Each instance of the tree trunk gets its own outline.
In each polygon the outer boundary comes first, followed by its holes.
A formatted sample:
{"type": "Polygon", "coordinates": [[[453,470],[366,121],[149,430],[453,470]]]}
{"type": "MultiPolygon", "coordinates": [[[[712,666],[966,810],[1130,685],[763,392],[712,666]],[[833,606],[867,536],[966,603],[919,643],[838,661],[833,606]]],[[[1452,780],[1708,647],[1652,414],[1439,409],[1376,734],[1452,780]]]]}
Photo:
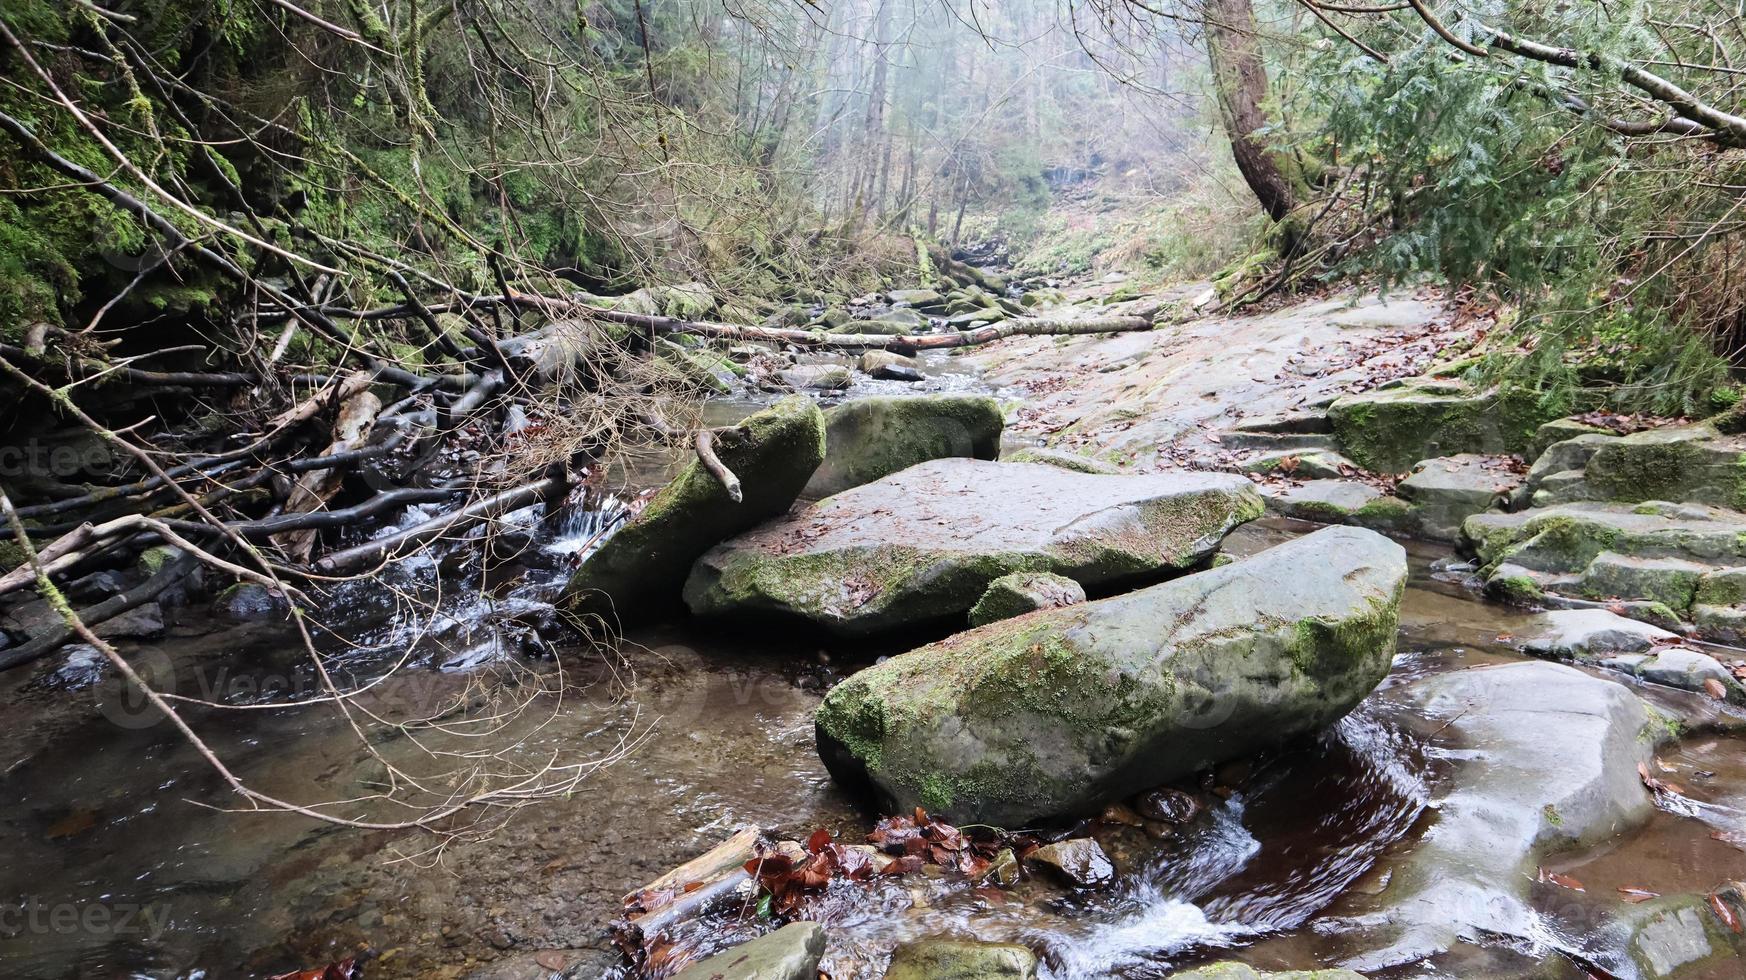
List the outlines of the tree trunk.
{"type": "Polygon", "coordinates": [[[1299,186],[1293,163],[1270,151],[1260,130],[1269,125],[1263,107],[1269,84],[1263,59],[1251,0],[1204,0],[1204,31],[1220,113],[1240,173],[1269,216],[1276,221],[1284,220],[1298,204],[1299,186]]]}

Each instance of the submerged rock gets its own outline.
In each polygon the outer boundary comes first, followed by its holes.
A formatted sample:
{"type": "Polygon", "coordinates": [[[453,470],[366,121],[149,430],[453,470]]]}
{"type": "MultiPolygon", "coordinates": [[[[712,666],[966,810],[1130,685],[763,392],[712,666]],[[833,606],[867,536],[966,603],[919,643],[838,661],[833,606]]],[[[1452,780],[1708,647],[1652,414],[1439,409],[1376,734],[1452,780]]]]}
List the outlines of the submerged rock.
{"type": "Polygon", "coordinates": [[[1044,819],[1095,812],[1105,804],[1326,725],[1346,714],[1388,674],[1407,568],[1401,547],[1366,529],[1329,528],[1270,549],[1244,561],[1112,598],[995,623],[907,653],[855,674],[832,690],[816,714],[820,753],[835,776],[847,784],[871,784],[887,813],[919,805],[957,821],[1017,826],[1044,819]]]}
{"type": "Polygon", "coordinates": [[[817,922],[803,921],[791,923],[775,931],[707,958],[684,969],[674,976],[674,980],[817,980],[819,963],[825,950],[825,931],[817,922]]]}
{"type": "Polygon", "coordinates": [[[1556,852],[1599,844],[1646,821],[1655,807],[1637,772],[1665,732],[1640,699],[1624,686],[1563,665],[1529,662],[1438,675],[1411,683],[1402,693],[1439,733],[1438,743],[1465,750],[1434,802],[1438,816],[1418,844],[1391,869],[1390,885],[1374,898],[1353,894],[1352,901],[1379,907],[1328,921],[1373,949],[1342,965],[1363,971],[1417,962],[1444,953],[1460,942],[1535,935],[1542,927],[1528,899],[1540,860],[1556,852]]]}
{"type": "Polygon", "coordinates": [[[1479,390],[1458,381],[1418,378],[1337,399],[1327,409],[1343,453],[1371,471],[1399,473],[1421,460],[1461,453],[1519,453],[1528,449],[1545,417],[1530,392],[1479,390]]]}
{"type": "Polygon", "coordinates": [[[993,461],[997,456],[1004,417],[997,401],[987,396],[934,395],[926,396],[892,396],[855,399],[826,412],[826,456],[804,492],[810,498],[824,497],[874,481],[929,460],[960,456],[993,461]]]}
{"type": "Polygon", "coordinates": [[[1746,959],[1746,936],[1726,925],[1716,912],[1717,904],[1728,909],[1737,922],[1746,921],[1746,884],[1736,883],[1718,889],[1713,900],[1709,896],[1690,894],[1670,896],[1619,909],[1607,933],[1628,963],[1606,964],[1621,971],[1628,967],[1645,980],[1667,980],[1671,978],[1724,976],[1728,970],[1739,971],[1741,959],[1746,959]]]}
{"type": "Polygon", "coordinates": [[[1229,530],[1262,514],[1259,498],[1246,480],[1226,474],[1190,473],[1114,477],[1076,474],[1053,467],[956,458],[930,461],[826,499],[712,548],[697,561],[685,586],[685,600],[695,614],[776,613],[807,619],[842,635],[868,635],[902,626],[964,616],[996,578],[1018,571],[1052,571],[1090,587],[1185,569],[1207,558],[1229,530]]]}
{"type": "Polygon", "coordinates": [[[791,396],[716,435],[716,451],[724,465],[742,481],[743,501],[735,504],[725,487],[695,459],[648,503],[642,511],[602,545],[571,578],[566,591],[566,603],[576,614],[625,617],[674,602],[691,564],[715,543],[787,511],[824,457],[825,423],[819,408],[808,399],[791,396]]]}
{"type": "Polygon", "coordinates": [[[900,945],[894,952],[884,980],[1036,980],[1038,965],[1037,957],[1027,947],[1017,944],[991,943],[944,938],[930,938],[900,945]]]}
{"type": "Polygon", "coordinates": [[[969,622],[973,627],[1022,615],[1042,609],[1058,608],[1087,601],[1083,586],[1069,578],[1051,573],[1021,572],[1003,576],[993,581],[969,613],[969,622]]]}

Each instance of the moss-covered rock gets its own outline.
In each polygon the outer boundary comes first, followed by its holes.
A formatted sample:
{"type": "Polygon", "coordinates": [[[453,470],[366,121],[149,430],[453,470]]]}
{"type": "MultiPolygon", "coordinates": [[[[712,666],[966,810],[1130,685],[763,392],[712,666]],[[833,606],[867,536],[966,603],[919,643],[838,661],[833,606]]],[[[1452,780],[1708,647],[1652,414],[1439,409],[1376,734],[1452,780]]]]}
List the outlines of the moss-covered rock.
{"type": "Polygon", "coordinates": [[[713,545],[789,509],[824,456],[825,428],[822,412],[809,399],[791,396],[716,435],[716,451],[724,465],[742,481],[743,501],[735,503],[724,486],[695,460],[649,501],[643,510],[601,546],[572,577],[565,594],[569,609],[580,614],[627,617],[674,604],[691,563],[713,545]]]}
{"type": "Polygon", "coordinates": [[[1470,516],[1497,508],[1517,490],[1523,479],[1510,458],[1475,454],[1459,455],[1422,461],[1415,466],[1412,473],[1398,485],[1398,494],[1412,504],[1417,536],[1446,541],[1459,540],[1463,522],[1470,516]]]}
{"type": "Polygon", "coordinates": [[[802,618],[844,635],[868,635],[910,624],[961,619],[998,577],[1019,571],[1051,571],[1092,587],[1188,569],[1208,557],[1229,530],[1263,513],[1261,501],[1247,480],[1227,474],[1185,473],[1122,477],[1075,474],[1055,467],[954,458],[927,461],[875,482],[843,492],[717,546],[698,560],[685,587],[686,604],[697,614],[774,613],[802,618]]]}
{"type": "Polygon", "coordinates": [[[1701,632],[1714,639],[1733,640],[1735,626],[1746,625],[1746,571],[1746,515],[1718,508],[1650,502],[1634,505],[1587,502],[1563,505],[1511,514],[1489,513],[1469,517],[1463,528],[1464,539],[1478,557],[1489,590],[1497,591],[1499,582],[1522,580],[1533,589],[1535,604],[1604,605],[1624,610],[1627,615],[1673,628],[1683,628],[1702,612],[1701,632]]]}
{"type": "Polygon", "coordinates": [[[847,389],[853,385],[853,375],[847,367],[837,364],[804,364],[778,371],[778,378],[791,389],[808,389],[824,391],[838,391],[847,389]]]}
{"type": "Polygon", "coordinates": [[[995,579],[969,613],[969,624],[975,627],[1045,609],[1057,608],[1086,601],[1085,591],[1080,584],[1064,576],[1043,572],[1020,572],[995,579]]]}
{"type": "Polygon", "coordinates": [[[1319,479],[1294,486],[1270,489],[1266,497],[1268,510],[1285,517],[1330,524],[1350,524],[1397,535],[1413,535],[1418,526],[1414,508],[1405,500],[1384,493],[1370,484],[1347,480],[1319,479]]]}
{"type": "Polygon", "coordinates": [[[1306,480],[1340,479],[1357,473],[1359,468],[1355,463],[1337,452],[1321,449],[1304,450],[1275,450],[1266,452],[1241,462],[1237,468],[1243,472],[1282,476],[1291,479],[1306,480]]]}
{"type": "Polygon", "coordinates": [[[857,673],[831,691],[816,715],[820,753],[836,778],[872,787],[888,813],[919,805],[955,820],[1012,826],[1091,812],[1107,803],[1333,722],[1359,702],[1388,674],[1407,571],[1403,549],[1370,531],[1330,527],[1242,561],[1113,598],[998,622],[907,653],[857,673]]]}
{"type": "Polygon", "coordinates": [[[1402,472],[1419,460],[1462,453],[1498,454],[1527,452],[1546,414],[1531,395],[1513,390],[1476,390],[1466,384],[1448,380],[1412,379],[1403,383],[1343,397],[1330,404],[1328,413],[1344,454],[1364,467],[1380,472],[1402,472]]]}
{"type": "Polygon", "coordinates": [[[1579,418],[1561,418],[1544,423],[1537,430],[1528,451],[1529,458],[1537,458],[1554,444],[1586,436],[1616,437],[1616,433],[1611,430],[1583,421],[1579,418]]]}
{"type": "Polygon", "coordinates": [[[1707,424],[1646,430],[1601,443],[1588,460],[1583,474],[1594,499],[1625,502],[1664,501],[1708,504],[1746,511],[1746,436],[1723,436],[1707,424]]]}
{"type": "Polygon", "coordinates": [[[1075,472],[1091,474],[1112,475],[1118,474],[1122,471],[1113,464],[1074,452],[1043,447],[1025,447],[1000,457],[1005,462],[1030,463],[1055,466],[1075,472]]]}
{"type": "Polygon", "coordinates": [[[992,460],[998,456],[1004,416],[997,401],[987,396],[955,395],[873,397],[846,402],[826,412],[827,447],[825,460],[806,489],[806,496],[816,499],[869,483],[922,462],[951,456],[992,460]]]}
{"type": "Polygon", "coordinates": [[[1037,957],[1025,945],[990,943],[944,938],[931,938],[901,945],[894,952],[884,980],[1036,980],[1038,966],[1037,957]]]}

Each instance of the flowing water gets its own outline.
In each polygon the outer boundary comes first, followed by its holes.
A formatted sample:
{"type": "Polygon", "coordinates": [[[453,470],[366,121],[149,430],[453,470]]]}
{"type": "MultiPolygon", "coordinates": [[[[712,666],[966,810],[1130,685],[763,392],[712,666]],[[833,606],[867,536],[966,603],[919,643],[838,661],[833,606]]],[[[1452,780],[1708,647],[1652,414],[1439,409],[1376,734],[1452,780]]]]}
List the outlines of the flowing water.
{"type": "MultiPolygon", "coordinates": [[[[813,749],[810,713],[831,682],[888,649],[843,646],[811,636],[678,625],[633,634],[621,657],[578,645],[548,648],[553,600],[571,568],[624,506],[611,501],[598,511],[513,514],[489,542],[458,542],[331,595],[314,638],[342,687],[368,687],[357,706],[405,722],[452,710],[435,724],[363,744],[332,704],[235,709],[317,699],[323,690],[295,631],[281,624],[232,625],[186,616],[167,638],[129,653],[163,687],[230,708],[188,706],[190,720],[245,782],[285,800],[333,800],[388,777],[386,766],[468,756],[488,729],[521,739],[506,767],[554,757],[596,765],[568,797],[531,804],[487,839],[438,843],[425,833],[329,827],[284,814],[216,812],[223,785],[170,727],[77,655],[24,677],[4,677],[12,727],[0,777],[0,904],[0,977],[255,977],[371,950],[370,977],[548,977],[559,961],[576,977],[615,975],[618,961],[604,935],[623,895],[750,823],[795,839],[820,826],[853,840],[871,820],[832,785],[813,749]]],[[[1164,841],[1116,824],[1096,831],[1122,873],[1111,891],[1072,896],[1031,880],[1010,891],[973,888],[951,874],[918,874],[866,884],[835,882],[815,908],[833,936],[825,964],[835,978],[876,977],[896,943],[940,932],[1021,941],[1040,951],[1048,978],[1154,977],[1216,955],[1250,956],[1265,965],[1307,967],[1334,954],[1339,940],[1318,917],[1344,894],[1378,889],[1387,864],[1422,831],[1441,766],[1419,721],[1391,692],[1415,676],[1517,659],[1505,639],[1526,615],[1475,600],[1436,548],[1417,546],[1391,681],[1333,729],[1210,776],[1225,793],[1206,815],[1164,841]]],[[[1588,880],[1592,899],[1647,881],[1664,890],[1703,890],[1746,873],[1746,855],[1709,835],[1738,824],[1746,803],[1746,767],[1734,738],[1709,734],[1683,742],[1672,761],[1704,776],[1700,799],[1595,852],[1569,856],[1557,867],[1588,880]]],[[[1233,535],[1230,550],[1251,553],[1307,528],[1264,520],[1233,535]]],[[[752,406],[714,406],[724,421],[752,406]]],[[[745,935],[745,924],[724,929],[715,942],[745,935]]]]}

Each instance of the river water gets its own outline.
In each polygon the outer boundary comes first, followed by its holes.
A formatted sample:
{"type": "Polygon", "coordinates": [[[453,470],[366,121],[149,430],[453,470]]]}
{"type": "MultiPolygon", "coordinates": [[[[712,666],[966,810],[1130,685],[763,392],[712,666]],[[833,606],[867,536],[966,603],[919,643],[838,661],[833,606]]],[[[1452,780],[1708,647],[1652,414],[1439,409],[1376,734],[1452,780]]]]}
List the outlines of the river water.
{"type": "MultiPolygon", "coordinates": [[[[481,568],[477,543],[461,542],[329,597],[316,640],[341,685],[369,689],[356,703],[381,719],[421,724],[361,742],[347,717],[328,704],[237,710],[317,697],[321,691],[296,631],[281,623],[235,625],[185,616],[166,639],[127,651],[164,688],[232,708],[187,707],[188,718],[246,783],[285,800],[344,800],[391,781],[390,768],[464,772],[496,745],[519,743],[489,766],[534,771],[550,759],[592,767],[569,795],[528,805],[483,840],[326,826],[289,814],[220,812],[235,799],[167,723],[129,699],[117,681],[55,662],[25,677],[0,677],[11,723],[0,782],[0,903],[0,976],[9,978],[256,977],[370,951],[369,977],[549,977],[556,963],[578,977],[616,975],[618,961],[605,936],[623,895],[748,824],[801,840],[818,826],[857,840],[874,819],[834,787],[814,752],[810,713],[834,679],[896,648],[848,647],[813,636],[678,624],[634,633],[618,651],[576,644],[545,651],[534,638],[577,553],[608,515],[520,513],[529,537],[501,569],[481,568]]],[[[1111,891],[1076,897],[1031,880],[1009,892],[972,888],[954,876],[921,874],[869,884],[836,883],[816,908],[832,936],[826,964],[834,978],[877,977],[895,943],[945,932],[1024,942],[1040,952],[1049,978],[1164,976],[1182,965],[1230,955],[1270,967],[1313,967],[1345,952],[1331,914],[1348,896],[1372,893],[1432,818],[1426,804],[1447,768],[1426,725],[1390,693],[1412,677],[1518,659],[1508,640],[1528,614],[1481,602],[1437,565],[1447,551],[1417,544],[1391,681],[1334,728],[1218,774],[1234,791],[1176,837],[1158,842],[1122,826],[1099,831],[1122,876],[1111,891]]],[[[1679,745],[1674,763],[1709,774],[1696,802],[1594,852],[1565,857],[1555,869],[1582,877],[1596,901],[1624,886],[1706,891],[1726,877],[1746,877],[1746,855],[1709,835],[1746,806],[1746,765],[1733,738],[1708,734],[1679,745]]],[[[1266,520],[1236,532],[1227,547],[1241,555],[1311,528],[1266,520]]],[[[728,418],[749,406],[725,404],[712,411],[728,418]]]]}

